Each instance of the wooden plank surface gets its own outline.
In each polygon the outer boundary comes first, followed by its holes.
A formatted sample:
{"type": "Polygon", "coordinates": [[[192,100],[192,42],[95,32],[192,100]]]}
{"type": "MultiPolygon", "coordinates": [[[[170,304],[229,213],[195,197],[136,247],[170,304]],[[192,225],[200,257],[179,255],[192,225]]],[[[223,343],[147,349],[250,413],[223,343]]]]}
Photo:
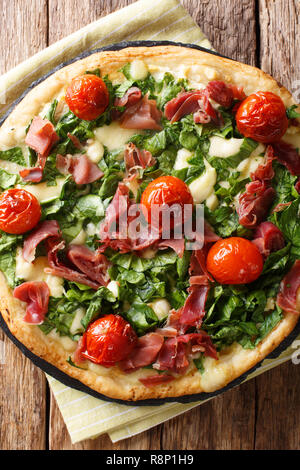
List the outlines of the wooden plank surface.
{"type": "MultiPolygon", "coordinates": [[[[48,445],[50,449],[220,449],[260,449],[299,448],[300,410],[299,393],[300,379],[295,366],[286,364],[222,395],[194,410],[137,436],[113,445],[107,435],[72,446],[70,439],[55,400],[51,396],[49,436],[46,444],[46,393],[44,375],[31,365],[7,340],[8,362],[12,366],[0,366],[1,379],[0,406],[0,449],[19,448],[36,449],[48,445]]],[[[253,65],[259,65],[265,70],[272,73],[287,86],[291,86],[299,77],[299,4],[298,0],[200,0],[180,0],[210,39],[220,53],[253,65]]],[[[1,73],[32,54],[94,20],[124,6],[131,4],[134,0],[85,0],[83,9],[82,0],[10,0],[0,0],[2,13],[0,33],[1,43],[6,45],[0,59],[1,73]]]]}
{"type": "MultiPolygon", "coordinates": [[[[44,449],[46,445],[46,380],[44,374],[27,359],[22,354],[0,330],[0,340],[4,341],[5,359],[6,363],[0,366],[0,449],[44,449]]],[[[47,0],[34,0],[23,2],[16,0],[11,0],[7,2],[1,2],[0,39],[1,47],[0,64],[0,73],[4,72],[26,58],[47,46],[47,0]]]]}

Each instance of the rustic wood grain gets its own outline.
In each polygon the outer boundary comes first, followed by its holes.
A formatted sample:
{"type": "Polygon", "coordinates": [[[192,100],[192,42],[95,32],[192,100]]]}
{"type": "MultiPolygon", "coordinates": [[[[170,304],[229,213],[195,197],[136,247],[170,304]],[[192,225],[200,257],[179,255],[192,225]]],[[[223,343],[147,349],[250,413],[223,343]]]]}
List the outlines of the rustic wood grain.
{"type": "MultiPolygon", "coordinates": [[[[31,363],[0,331],[0,338],[4,343],[6,363],[0,366],[0,449],[44,449],[46,444],[46,387],[44,374],[31,363]]],[[[0,0],[1,9],[0,24],[0,44],[6,46],[1,48],[0,63],[0,71],[3,73],[23,60],[47,46],[47,0],[34,0],[28,1],[12,0],[8,1],[0,0]]]]}
{"type": "MultiPolygon", "coordinates": [[[[291,363],[287,363],[256,378],[257,415],[256,420],[256,432],[255,449],[299,449],[300,443],[299,429],[300,425],[300,402],[299,391],[300,383],[299,368],[291,363]]],[[[272,75],[280,82],[294,93],[295,99],[300,100],[300,70],[299,66],[300,60],[300,0],[260,0],[259,16],[260,24],[260,67],[272,75]]]]}
{"type": "Polygon", "coordinates": [[[295,91],[298,89],[298,95],[297,99],[300,100],[300,73],[299,69],[300,59],[300,0],[261,0],[259,9],[260,29],[260,65],[263,70],[273,75],[279,82],[295,91]],[[298,79],[298,84],[294,82],[298,79]]]}
{"type": "Polygon", "coordinates": [[[241,0],[237,1],[217,0],[181,0],[181,2],[190,13],[196,22],[199,24],[203,31],[211,41],[215,49],[222,54],[245,63],[252,65],[256,65],[256,50],[257,46],[256,39],[255,0],[241,0]]]}
{"type": "Polygon", "coordinates": [[[44,49],[47,45],[47,31],[48,27],[47,6],[47,0],[27,0],[23,1],[17,0],[1,0],[0,31],[1,50],[0,59],[0,73],[2,74],[11,68],[40,50],[44,49]]]}

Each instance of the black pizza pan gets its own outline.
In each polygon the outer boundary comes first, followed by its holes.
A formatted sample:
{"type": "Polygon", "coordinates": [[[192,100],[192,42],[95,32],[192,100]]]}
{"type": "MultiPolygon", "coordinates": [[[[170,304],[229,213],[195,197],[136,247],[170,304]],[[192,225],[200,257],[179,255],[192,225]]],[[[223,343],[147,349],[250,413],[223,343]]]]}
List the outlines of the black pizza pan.
{"type": "MultiPolygon", "coordinates": [[[[208,393],[201,393],[176,397],[170,397],[159,399],[151,399],[136,401],[128,401],[110,398],[97,392],[63,372],[53,365],[33,353],[11,333],[0,311],[0,326],[4,332],[9,338],[21,351],[21,352],[43,371],[65,385],[99,399],[124,405],[143,406],[157,406],[168,402],[187,403],[191,403],[212,398],[244,382],[249,375],[259,368],[263,361],[260,362],[224,387],[214,392],[208,393]]],[[[170,41],[146,41],[125,41],[90,51],[86,51],[69,61],[63,63],[53,69],[32,83],[20,97],[16,100],[2,118],[1,116],[0,126],[16,106],[24,97],[28,92],[58,70],[74,62],[82,59],[92,54],[102,51],[116,51],[130,47],[149,47],[169,45],[196,49],[214,55],[221,57],[226,57],[215,52],[193,44],[178,43],[170,41]]],[[[276,359],[285,349],[291,345],[300,332],[300,320],[296,327],[286,339],[270,354],[264,359],[276,359]]]]}

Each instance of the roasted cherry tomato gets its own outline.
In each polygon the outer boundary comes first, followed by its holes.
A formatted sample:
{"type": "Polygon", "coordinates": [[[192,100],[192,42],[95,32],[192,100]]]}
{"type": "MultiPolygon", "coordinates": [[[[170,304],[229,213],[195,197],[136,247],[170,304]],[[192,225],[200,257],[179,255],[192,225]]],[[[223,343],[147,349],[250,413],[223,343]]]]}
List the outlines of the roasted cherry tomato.
{"type": "Polygon", "coordinates": [[[207,260],[207,269],[212,275],[216,281],[222,284],[242,284],[251,283],[259,277],[263,268],[263,259],[256,245],[246,239],[238,237],[233,237],[217,241],[211,248],[208,253],[207,260]]]}
{"type": "Polygon", "coordinates": [[[237,111],[236,117],[237,127],[240,133],[246,137],[249,137],[261,143],[270,143],[278,141],[285,133],[288,127],[288,119],[287,119],[285,106],[281,98],[271,92],[262,92],[262,91],[250,95],[242,102],[237,111]]]}
{"type": "MultiPolygon", "coordinates": [[[[183,222],[184,208],[185,205],[193,205],[193,198],[187,185],[179,178],[172,176],[163,176],[154,180],[147,186],[142,195],[141,199],[142,209],[145,217],[148,222],[154,222],[154,220],[159,220],[160,215],[159,214],[160,210],[177,205],[181,207],[180,221],[183,222]]],[[[174,221],[174,215],[173,217],[173,223],[174,221]]]]}
{"type": "Polygon", "coordinates": [[[109,367],[122,360],[127,358],[132,351],[138,340],[137,336],[131,325],[120,316],[111,314],[109,314],[97,320],[90,324],[84,336],[86,351],[82,352],[82,356],[97,364],[109,367]]]}
{"type": "Polygon", "coordinates": [[[109,95],[108,90],[103,80],[98,76],[91,74],[86,74],[73,79],[67,90],[65,100],[70,109],[75,115],[81,119],[89,121],[96,119],[105,111],[109,103],[109,95]]]}
{"type": "Polygon", "coordinates": [[[0,196],[0,229],[11,234],[22,234],[34,228],[40,220],[41,214],[41,208],[39,203],[35,196],[23,189],[13,188],[15,189],[9,189],[3,192],[0,196]]]}

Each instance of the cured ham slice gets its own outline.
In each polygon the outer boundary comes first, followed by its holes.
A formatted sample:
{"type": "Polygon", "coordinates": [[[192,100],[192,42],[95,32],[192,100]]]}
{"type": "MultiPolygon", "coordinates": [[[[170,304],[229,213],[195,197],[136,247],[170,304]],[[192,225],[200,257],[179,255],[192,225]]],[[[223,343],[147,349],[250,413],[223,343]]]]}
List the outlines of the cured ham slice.
{"type": "Polygon", "coordinates": [[[48,120],[37,116],[34,117],[27,134],[25,139],[25,143],[38,154],[44,157],[48,156],[53,145],[58,142],[59,138],[55,131],[53,124],[48,120]]]}
{"type": "Polygon", "coordinates": [[[46,220],[38,225],[24,241],[23,252],[22,252],[24,260],[28,262],[32,262],[35,257],[35,252],[38,244],[50,237],[60,237],[61,234],[59,226],[57,221],[53,220],[46,220]]]}
{"type": "Polygon", "coordinates": [[[275,225],[271,222],[265,221],[259,225],[256,229],[254,233],[254,238],[252,241],[259,249],[262,255],[265,257],[269,256],[270,253],[282,249],[285,245],[285,241],[282,233],[280,229],[275,225]]]}
{"type": "Polygon", "coordinates": [[[183,238],[179,239],[171,239],[161,240],[158,244],[158,248],[160,249],[164,249],[169,248],[173,249],[180,258],[182,258],[184,253],[185,247],[185,240],[186,239],[183,238]]]}
{"type": "Polygon", "coordinates": [[[94,281],[90,279],[87,275],[81,272],[76,271],[72,266],[68,266],[62,261],[60,261],[58,253],[65,249],[65,241],[55,240],[51,238],[47,240],[47,247],[49,268],[45,268],[45,272],[59,277],[63,278],[72,282],[76,282],[81,284],[86,285],[96,290],[100,287],[99,282],[94,281]]]}
{"type": "Polygon", "coordinates": [[[203,319],[205,315],[205,306],[209,290],[208,280],[203,277],[202,279],[198,279],[198,281],[202,281],[204,285],[197,284],[193,284],[189,289],[189,294],[181,311],[180,320],[180,324],[185,327],[194,326],[200,328],[203,319]]]}
{"type": "Polygon", "coordinates": [[[48,156],[52,147],[58,142],[59,138],[55,131],[53,124],[48,120],[37,116],[33,119],[25,139],[25,144],[38,153],[38,158],[36,166],[32,168],[27,168],[20,171],[20,175],[24,181],[37,183],[41,181],[43,176],[43,172],[46,162],[48,156]]]}
{"type": "Polygon", "coordinates": [[[237,210],[239,217],[239,223],[245,227],[254,228],[264,219],[274,199],[276,194],[275,190],[264,181],[256,180],[246,185],[246,192],[241,195],[239,199],[239,204],[237,210]]]}
{"type": "Polygon", "coordinates": [[[144,169],[152,166],[156,164],[156,160],[149,151],[143,150],[138,149],[133,143],[129,143],[126,147],[124,154],[124,158],[127,172],[130,175],[137,173],[138,169],[144,169]]]}
{"type": "Polygon", "coordinates": [[[14,297],[22,301],[27,303],[26,313],[23,319],[26,323],[38,325],[44,323],[45,316],[48,310],[48,306],[50,293],[48,285],[44,282],[37,281],[33,282],[26,282],[15,288],[13,292],[14,297]]]}
{"type": "Polygon", "coordinates": [[[283,141],[276,142],[272,144],[272,145],[276,159],[289,170],[292,175],[300,176],[300,156],[298,150],[290,144],[283,141]]]}
{"type": "Polygon", "coordinates": [[[149,333],[139,338],[136,346],[133,351],[127,359],[120,362],[119,364],[122,370],[126,372],[133,372],[133,371],[151,364],[155,361],[159,352],[162,347],[164,341],[163,336],[154,332],[155,333],[149,333]]]}
{"type": "Polygon", "coordinates": [[[171,375],[159,374],[161,375],[157,375],[149,376],[144,378],[140,378],[139,381],[144,385],[147,387],[152,387],[158,385],[164,384],[174,380],[176,378],[171,375]]]}
{"type": "Polygon", "coordinates": [[[86,359],[83,355],[82,353],[86,350],[86,336],[85,334],[79,338],[76,349],[73,354],[73,357],[74,363],[79,364],[80,364],[86,361],[86,359]]]}
{"type": "Polygon", "coordinates": [[[72,157],[71,155],[63,156],[58,153],[56,160],[56,164],[57,168],[61,173],[65,174],[69,173],[73,176],[75,183],[79,185],[92,183],[101,178],[104,174],[99,168],[96,164],[89,160],[89,159],[85,154],[72,157]]]}
{"type": "Polygon", "coordinates": [[[139,102],[142,97],[142,93],[140,89],[137,87],[130,87],[124,95],[120,98],[116,98],[114,102],[114,106],[119,107],[129,107],[139,102]]]}
{"type": "Polygon", "coordinates": [[[232,103],[234,98],[234,94],[232,88],[226,85],[224,82],[220,81],[212,81],[207,85],[206,89],[209,95],[209,97],[222,106],[225,107],[229,108],[230,107],[232,103]]]}
{"type": "Polygon", "coordinates": [[[78,269],[78,270],[87,275],[89,279],[98,283],[103,286],[107,286],[110,280],[108,273],[108,268],[110,267],[110,263],[104,255],[97,251],[95,252],[89,249],[88,247],[80,245],[70,245],[67,255],[70,260],[78,269]]]}
{"type": "Polygon", "coordinates": [[[153,367],[158,370],[162,370],[169,371],[180,374],[184,374],[188,368],[189,364],[189,357],[195,352],[201,352],[205,355],[217,359],[217,353],[215,348],[212,343],[211,338],[206,333],[203,332],[199,333],[194,333],[178,336],[174,338],[167,339],[164,343],[160,351],[157,359],[153,367]]]}
{"type": "Polygon", "coordinates": [[[299,305],[297,301],[297,295],[299,291],[300,285],[300,260],[297,260],[294,264],[292,268],[289,272],[283,279],[281,282],[279,292],[277,296],[277,303],[279,307],[288,312],[294,313],[299,315],[299,305]]]}
{"type": "Polygon", "coordinates": [[[266,151],[264,163],[258,166],[254,173],[251,173],[251,177],[252,181],[258,180],[261,181],[269,181],[273,179],[275,173],[274,172],[272,165],[273,160],[275,159],[274,152],[273,148],[270,146],[268,146],[266,151]]]}
{"type": "Polygon", "coordinates": [[[162,129],[159,123],[162,115],[161,111],[157,109],[156,100],[151,100],[146,96],[145,96],[133,105],[127,107],[125,111],[122,114],[119,120],[121,127],[127,129],[143,129],[160,130],[162,129]]]}

